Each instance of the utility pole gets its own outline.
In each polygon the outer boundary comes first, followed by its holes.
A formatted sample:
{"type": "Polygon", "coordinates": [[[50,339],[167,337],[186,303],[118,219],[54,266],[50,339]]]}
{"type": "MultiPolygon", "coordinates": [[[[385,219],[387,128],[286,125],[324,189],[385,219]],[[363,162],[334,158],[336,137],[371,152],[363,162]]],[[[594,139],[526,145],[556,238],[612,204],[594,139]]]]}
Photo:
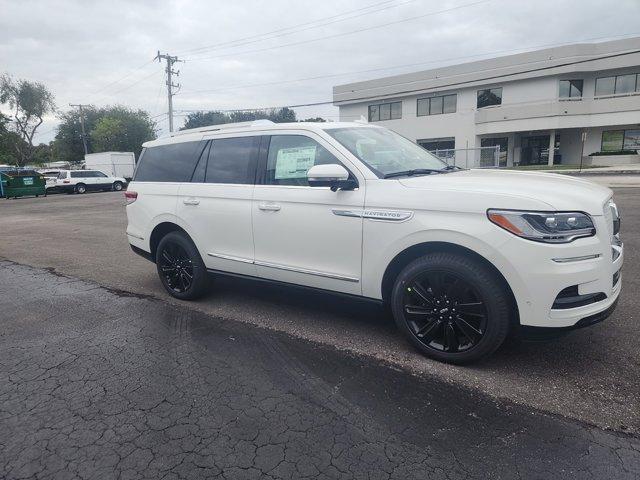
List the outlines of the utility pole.
{"type": "Polygon", "coordinates": [[[158,49],[157,56],[153,59],[157,59],[160,62],[166,59],[166,70],[167,78],[166,83],[167,87],[168,105],[169,131],[173,133],[173,106],[172,97],[178,92],[173,90],[173,88],[179,89],[181,84],[174,84],[172,80],[172,75],[179,76],[179,71],[174,71],[172,67],[174,63],[180,62],[177,56],[172,56],[168,54],[161,54],[158,49]]]}
{"type": "Polygon", "coordinates": [[[81,133],[84,149],[85,155],[88,154],[88,150],[84,121],[84,114],[83,107],[88,107],[91,105],[75,104],[69,104],[70,107],[78,107],[80,115],[81,133]]]}

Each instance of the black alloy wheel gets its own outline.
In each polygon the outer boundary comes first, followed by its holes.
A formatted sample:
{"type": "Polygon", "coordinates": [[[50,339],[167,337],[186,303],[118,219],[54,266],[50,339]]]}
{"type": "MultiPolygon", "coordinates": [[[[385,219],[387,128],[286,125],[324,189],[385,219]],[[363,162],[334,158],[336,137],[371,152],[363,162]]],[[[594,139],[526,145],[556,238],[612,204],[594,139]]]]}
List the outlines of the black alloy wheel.
{"type": "Polygon", "coordinates": [[[193,284],[194,276],[194,267],[191,260],[183,248],[176,243],[168,243],[164,245],[158,257],[160,262],[158,266],[164,277],[164,283],[172,290],[177,293],[186,293],[193,284]]]}
{"type": "Polygon", "coordinates": [[[183,232],[175,231],[167,234],[160,241],[156,250],[156,267],[161,281],[168,293],[177,298],[184,300],[192,300],[200,297],[207,292],[210,284],[207,271],[196,247],[190,238],[183,232]]]}
{"type": "Polygon", "coordinates": [[[486,331],[488,313],[482,298],[475,288],[466,281],[455,274],[441,271],[432,271],[418,276],[408,283],[404,297],[404,313],[407,324],[417,339],[427,347],[441,352],[454,353],[467,351],[477,345],[486,331]]]}
{"type": "Polygon", "coordinates": [[[460,364],[469,363],[486,357],[495,351],[506,339],[512,320],[512,304],[509,291],[503,279],[487,265],[472,257],[456,253],[438,252],[425,255],[408,264],[400,273],[395,282],[391,297],[391,306],[396,323],[400,329],[414,345],[426,355],[441,361],[460,364]]]}

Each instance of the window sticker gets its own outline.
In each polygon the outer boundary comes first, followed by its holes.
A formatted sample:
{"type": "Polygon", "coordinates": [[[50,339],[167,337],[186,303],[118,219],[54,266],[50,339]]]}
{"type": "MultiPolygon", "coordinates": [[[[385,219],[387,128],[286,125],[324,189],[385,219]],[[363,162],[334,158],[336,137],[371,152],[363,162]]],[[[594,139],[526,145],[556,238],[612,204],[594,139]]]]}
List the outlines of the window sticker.
{"type": "Polygon", "coordinates": [[[26,185],[33,185],[34,183],[34,179],[30,177],[27,177],[23,178],[23,184],[26,185]]]}
{"type": "Polygon", "coordinates": [[[279,180],[283,179],[302,178],[306,177],[307,171],[315,164],[316,152],[316,146],[304,146],[306,147],[287,148],[279,149],[277,153],[275,175],[275,179],[279,180]]]}

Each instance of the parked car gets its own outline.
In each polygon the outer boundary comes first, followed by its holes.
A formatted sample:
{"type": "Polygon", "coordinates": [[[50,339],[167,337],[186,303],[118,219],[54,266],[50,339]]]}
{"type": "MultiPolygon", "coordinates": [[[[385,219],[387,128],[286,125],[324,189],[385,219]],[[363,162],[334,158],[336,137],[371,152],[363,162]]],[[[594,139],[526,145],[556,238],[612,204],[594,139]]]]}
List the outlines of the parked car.
{"type": "Polygon", "coordinates": [[[610,189],[580,179],[545,173],[486,170],[464,170],[452,167],[410,141],[383,127],[354,123],[315,123],[277,124],[263,121],[182,131],[146,144],[127,193],[127,236],[133,250],[156,263],[161,283],[172,297],[189,300],[202,296],[209,288],[208,274],[255,277],[387,302],[399,328],[416,347],[429,356],[446,362],[465,363],[488,356],[502,344],[509,332],[525,328],[537,331],[560,331],[587,326],[605,319],[614,309],[620,292],[623,249],[619,234],[620,220],[610,189]]]}
{"type": "Polygon", "coordinates": [[[60,170],[44,170],[42,169],[37,172],[44,176],[45,180],[45,188],[47,193],[51,193],[55,191],[57,187],[56,182],[58,177],[60,173],[60,170]]]}
{"type": "Polygon", "coordinates": [[[61,170],[56,181],[56,189],[63,192],[84,194],[88,191],[110,190],[119,191],[126,187],[127,183],[125,179],[121,177],[108,176],[100,171],[92,170],[61,170]]]}
{"type": "Polygon", "coordinates": [[[109,176],[120,177],[130,180],[133,176],[135,165],[135,156],[133,152],[99,152],[101,153],[85,154],[85,169],[97,170],[102,172],[109,176]]]}

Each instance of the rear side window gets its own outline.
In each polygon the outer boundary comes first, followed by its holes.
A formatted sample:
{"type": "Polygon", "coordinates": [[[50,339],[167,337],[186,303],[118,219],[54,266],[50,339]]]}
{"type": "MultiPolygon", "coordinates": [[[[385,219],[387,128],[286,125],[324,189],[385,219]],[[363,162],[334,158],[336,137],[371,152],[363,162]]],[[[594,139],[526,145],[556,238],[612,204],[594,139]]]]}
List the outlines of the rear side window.
{"type": "Polygon", "coordinates": [[[233,138],[217,139],[213,140],[210,150],[205,179],[205,183],[250,184],[254,183],[256,164],[260,137],[239,137],[233,138]]]}
{"type": "Polygon", "coordinates": [[[307,172],[313,165],[332,164],[344,165],[338,159],[325,148],[313,139],[302,135],[277,135],[271,137],[268,152],[266,175],[265,183],[269,185],[281,185],[308,186],[307,172]]]}
{"type": "Polygon", "coordinates": [[[202,141],[194,141],[151,147],[146,148],[138,163],[134,179],[135,181],[146,182],[189,182],[199,157],[206,142],[202,141]]]}
{"type": "Polygon", "coordinates": [[[85,178],[89,176],[91,175],[87,175],[86,172],[71,172],[71,178],[85,178]]]}

